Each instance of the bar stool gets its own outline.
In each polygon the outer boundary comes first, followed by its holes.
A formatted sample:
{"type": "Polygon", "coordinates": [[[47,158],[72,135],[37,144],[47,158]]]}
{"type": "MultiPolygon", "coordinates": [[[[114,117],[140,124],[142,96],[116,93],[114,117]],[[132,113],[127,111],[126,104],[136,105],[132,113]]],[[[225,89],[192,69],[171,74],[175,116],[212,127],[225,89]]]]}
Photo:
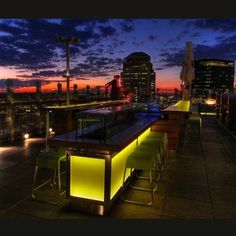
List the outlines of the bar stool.
{"type": "Polygon", "coordinates": [[[189,115],[189,116],[186,120],[186,125],[184,137],[184,142],[183,147],[185,147],[185,144],[190,140],[191,134],[193,138],[195,133],[195,138],[199,138],[201,134],[202,125],[202,121],[201,116],[199,113],[193,113],[189,115]]]}
{"type": "Polygon", "coordinates": [[[38,190],[47,184],[51,182],[51,186],[52,188],[57,185],[58,185],[58,190],[59,192],[58,197],[65,193],[65,191],[61,193],[61,161],[65,162],[66,160],[66,149],[63,147],[61,147],[55,150],[50,148],[47,152],[45,151],[41,153],[37,156],[35,169],[33,183],[32,189],[32,193],[31,194],[33,199],[47,203],[53,204],[57,204],[58,202],[47,201],[39,198],[35,195],[36,191],[38,190]],[[36,180],[39,168],[50,169],[53,173],[53,174],[49,180],[36,187],[36,180]],[[58,180],[56,184],[56,176],[58,180]]]}
{"type": "Polygon", "coordinates": [[[167,132],[161,132],[151,131],[150,133],[144,141],[143,144],[146,142],[149,142],[153,141],[155,146],[156,146],[160,145],[161,159],[162,171],[165,167],[167,162],[168,156],[168,139],[167,132]]]}
{"type": "MultiPolygon", "coordinates": [[[[145,140],[137,147],[141,148],[147,152],[151,152],[154,153],[155,157],[156,170],[158,171],[157,178],[157,180],[160,180],[161,174],[161,173],[163,170],[163,166],[164,164],[162,159],[163,155],[163,147],[161,142],[153,137],[149,137],[149,136],[145,138],[145,140]]],[[[138,178],[144,178],[142,177],[137,175],[138,178]]]]}
{"type": "Polygon", "coordinates": [[[125,198],[124,197],[122,193],[121,198],[124,202],[125,202],[144,205],[150,205],[153,203],[154,193],[156,192],[157,188],[157,179],[156,172],[157,174],[156,165],[156,153],[151,149],[148,150],[147,148],[139,146],[129,155],[126,161],[124,173],[123,178],[123,187],[124,185],[126,173],[127,168],[144,171],[149,171],[149,178],[146,178],[149,180],[150,184],[150,188],[137,187],[129,184],[128,187],[129,187],[134,190],[144,191],[152,193],[151,194],[151,199],[149,202],[145,202],[137,201],[125,198]],[[155,173],[154,178],[153,175],[153,170],[155,173]]]}

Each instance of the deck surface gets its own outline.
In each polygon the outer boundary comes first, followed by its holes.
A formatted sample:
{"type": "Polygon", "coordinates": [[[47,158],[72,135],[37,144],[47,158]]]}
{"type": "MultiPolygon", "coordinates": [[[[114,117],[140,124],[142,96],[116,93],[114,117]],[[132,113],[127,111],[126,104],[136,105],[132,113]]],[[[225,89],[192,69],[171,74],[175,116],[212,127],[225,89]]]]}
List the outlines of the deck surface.
{"type": "MultiPolygon", "coordinates": [[[[223,127],[219,125],[215,118],[211,116],[203,117],[201,137],[193,130],[190,134],[189,139],[184,145],[180,144],[175,157],[172,152],[168,160],[166,168],[163,172],[158,188],[153,205],[149,207],[131,204],[118,201],[106,218],[127,219],[232,219],[236,219],[236,168],[235,141],[232,137],[223,127]]],[[[32,199],[30,194],[31,190],[36,157],[39,151],[43,148],[45,144],[43,139],[30,139],[22,143],[17,143],[12,146],[0,146],[0,219],[95,219],[104,217],[89,214],[70,209],[68,200],[63,195],[58,206],[38,202],[32,199]]],[[[126,193],[132,197],[143,199],[149,196],[142,192],[127,190],[126,193]]],[[[54,198],[56,194],[47,187],[40,193],[48,198],[54,198]]],[[[41,172],[39,178],[42,182],[47,179],[48,175],[47,170],[41,172]]],[[[144,184],[139,181],[138,184],[144,184]]]]}

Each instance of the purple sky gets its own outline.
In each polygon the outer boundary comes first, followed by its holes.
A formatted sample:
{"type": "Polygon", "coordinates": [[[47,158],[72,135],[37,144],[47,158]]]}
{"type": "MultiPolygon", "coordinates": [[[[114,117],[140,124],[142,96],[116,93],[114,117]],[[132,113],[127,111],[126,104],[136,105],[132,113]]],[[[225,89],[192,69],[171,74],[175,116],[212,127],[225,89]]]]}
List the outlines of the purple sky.
{"type": "Polygon", "coordinates": [[[65,47],[55,42],[58,36],[78,36],[81,42],[71,48],[71,70],[73,77],[71,84],[76,83],[81,87],[85,87],[86,83],[92,86],[99,85],[103,85],[113,79],[114,74],[121,74],[124,58],[136,51],[141,51],[150,55],[156,74],[156,87],[165,88],[180,88],[180,81],[179,76],[181,68],[180,65],[184,58],[184,52],[186,41],[193,41],[194,59],[211,58],[236,60],[236,19],[126,19],[119,19],[24,19],[0,19],[0,91],[5,90],[5,80],[9,78],[14,79],[14,87],[19,89],[19,91],[30,91],[34,85],[36,79],[40,79],[43,85],[43,89],[56,89],[56,82],[65,80],[63,76],[65,68],[65,47]]]}

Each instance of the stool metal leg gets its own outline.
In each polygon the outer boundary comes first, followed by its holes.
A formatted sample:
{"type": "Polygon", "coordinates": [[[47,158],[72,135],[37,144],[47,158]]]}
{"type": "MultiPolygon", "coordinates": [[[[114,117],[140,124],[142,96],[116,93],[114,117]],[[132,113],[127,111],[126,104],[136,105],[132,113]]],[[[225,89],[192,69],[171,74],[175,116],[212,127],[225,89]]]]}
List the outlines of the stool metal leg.
{"type": "MultiPolygon", "coordinates": [[[[151,194],[151,199],[150,201],[146,203],[146,202],[137,201],[126,199],[123,197],[123,193],[121,196],[121,200],[125,202],[130,203],[136,204],[149,206],[152,205],[154,198],[154,194],[157,189],[156,187],[157,183],[157,181],[156,179],[155,183],[156,181],[155,186],[154,188],[153,182],[153,178],[152,173],[153,169],[152,168],[149,172],[149,176],[151,176],[148,178],[150,182],[150,188],[145,188],[133,186],[130,185],[130,188],[136,190],[144,191],[152,193],[151,194]]],[[[124,185],[124,180],[126,171],[126,167],[124,173],[123,183],[124,185]]],[[[155,162],[153,163],[154,167],[154,170],[156,173],[155,162]]]]}
{"type": "Polygon", "coordinates": [[[33,199],[37,200],[38,201],[50,204],[57,205],[59,202],[59,200],[55,201],[48,201],[41,199],[37,198],[35,194],[36,191],[50,182],[53,184],[51,185],[52,187],[54,182],[55,184],[55,180],[57,176],[58,180],[58,190],[59,192],[58,197],[59,197],[65,193],[65,191],[61,192],[61,176],[60,165],[60,161],[59,159],[57,170],[55,168],[53,175],[53,177],[47,181],[36,187],[36,183],[37,175],[39,167],[36,164],[34,175],[32,191],[31,195],[33,199]],[[58,172],[56,176],[56,171],[58,172]]]}

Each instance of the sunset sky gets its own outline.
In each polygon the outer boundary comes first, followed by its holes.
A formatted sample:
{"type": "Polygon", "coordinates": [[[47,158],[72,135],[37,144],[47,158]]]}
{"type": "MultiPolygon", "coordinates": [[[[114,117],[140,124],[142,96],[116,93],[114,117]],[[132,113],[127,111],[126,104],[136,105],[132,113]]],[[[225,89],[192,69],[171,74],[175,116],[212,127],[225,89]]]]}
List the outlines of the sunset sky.
{"type": "Polygon", "coordinates": [[[64,78],[66,62],[65,47],[55,41],[60,36],[78,36],[81,42],[71,47],[71,73],[73,77],[70,85],[77,84],[79,89],[84,88],[88,84],[92,88],[97,85],[103,86],[112,79],[114,75],[119,74],[122,70],[124,58],[136,51],[141,51],[150,55],[156,75],[156,88],[180,88],[180,81],[179,76],[181,68],[180,66],[183,61],[185,45],[187,41],[192,41],[194,57],[195,59],[210,58],[236,60],[236,19],[141,19],[137,18],[133,19],[107,19],[0,19],[0,92],[6,90],[5,80],[9,78],[13,79],[15,92],[35,92],[35,80],[42,80],[42,91],[52,91],[57,89],[56,82],[63,82],[63,88],[65,88],[64,78]]]}

